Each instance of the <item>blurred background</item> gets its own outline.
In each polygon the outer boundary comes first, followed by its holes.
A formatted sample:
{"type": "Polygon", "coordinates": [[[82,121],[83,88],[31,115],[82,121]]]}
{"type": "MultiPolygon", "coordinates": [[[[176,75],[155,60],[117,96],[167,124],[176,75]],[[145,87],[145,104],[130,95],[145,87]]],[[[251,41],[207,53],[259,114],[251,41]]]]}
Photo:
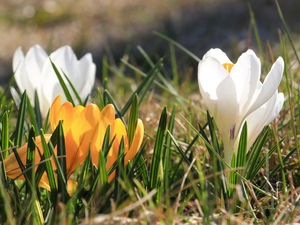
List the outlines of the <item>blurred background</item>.
{"type": "MultiPolygon", "coordinates": [[[[140,46],[154,59],[162,57],[169,48],[169,43],[152,33],[156,30],[181,44],[200,58],[211,48],[220,47],[235,61],[239,55],[249,47],[254,49],[258,52],[254,34],[250,22],[249,5],[253,10],[262,44],[266,48],[267,39],[273,49],[279,48],[279,30],[283,31],[283,26],[274,0],[255,0],[251,1],[241,0],[150,0],[146,1],[134,0],[40,0],[33,1],[24,0],[0,0],[0,84],[4,87],[12,74],[12,59],[14,52],[21,45],[25,54],[32,45],[39,44],[49,53],[64,45],[70,45],[80,59],[87,51],[92,53],[94,61],[97,65],[97,76],[101,81],[102,65],[102,59],[104,55],[108,56],[110,64],[119,64],[122,57],[126,55],[130,61],[141,66],[145,60],[136,47],[140,46]]],[[[300,15],[300,0],[278,0],[283,14],[291,32],[298,38],[300,15]]],[[[195,78],[197,62],[176,48],[176,55],[178,62],[178,68],[192,68],[195,78]]]]}

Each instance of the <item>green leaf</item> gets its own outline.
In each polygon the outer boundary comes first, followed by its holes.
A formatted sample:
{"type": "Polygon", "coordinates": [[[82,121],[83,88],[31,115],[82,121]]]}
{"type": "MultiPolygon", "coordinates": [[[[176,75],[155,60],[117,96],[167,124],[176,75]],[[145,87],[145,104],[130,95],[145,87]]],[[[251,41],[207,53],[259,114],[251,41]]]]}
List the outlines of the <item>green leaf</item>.
{"type": "MultiPolygon", "coordinates": [[[[234,169],[229,166],[219,154],[214,151],[214,150],[208,141],[204,138],[202,134],[199,133],[187,119],[180,114],[183,119],[185,120],[195,133],[197,133],[199,136],[205,143],[207,147],[223,164],[231,170],[234,171],[234,169]]],[[[268,193],[254,185],[255,184],[250,183],[251,186],[258,191],[263,194],[267,196],[272,198],[272,196],[268,193]]],[[[235,172],[244,182],[248,182],[242,175],[235,171],[235,172]]]]}
{"type": "Polygon", "coordinates": [[[27,106],[31,122],[35,130],[39,130],[40,129],[37,124],[37,123],[33,110],[32,106],[30,102],[30,100],[27,96],[27,106]]]}
{"type": "MultiPolygon", "coordinates": [[[[126,103],[121,112],[121,115],[124,116],[127,111],[132,103],[133,99],[135,95],[135,94],[139,94],[143,88],[144,88],[147,83],[147,82],[151,80],[152,76],[156,76],[161,68],[162,66],[162,59],[160,59],[157,63],[151,70],[148,74],[146,78],[143,79],[143,80],[137,88],[135,92],[134,92],[126,103]]],[[[152,80],[153,82],[153,79],[152,80]]]]}
{"type": "Polygon", "coordinates": [[[79,183],[81,183],[83,188],[86,188],[87,186],[89,176],[89,172],[92,166],[92,160],[90,145],[89,147],[88,154],[86,158],[82,164],[83,165],[82,168],[81,176],[79,178],[79,183]]]}
{"type": "Polygon", "coordinates": [[[250,15],[252,26],[253,24],[253,28],[255,36],[257,43],[260,53],[262,61],[262,65],[264,65],[265,60],[264,53],[261,43],[260,38],[256,24],[254,14],[251,8],[250,4],[248,4],[249,8],[250,15]]]}
{"type": "Polygon", "coordinates": [[[43,128],[44,131],[47,131],[48,129],[49,120],[50,114],[50,110],[48,110],[44,123],[43,128]]]}
{"type": "MultiPolygon", "coordinates": [[[[170,188],[169,181],[170,177],[169,174],[171,158],[170,157],[171,139],[170,135],[167,134],[167,136],[165,142],[164,153],[163,157],[164,175],[164,183],[163,188],[164,186],[164,191],[166,194],[169,188],[170,188]]],[[[176,106],[177,105],[174,105],[168,127],[168,130],[172,136],[175,120],[176,106]]]]}
{"type": "Polygon", "coordinates": [[[189,166],[191,163],[186,155],[176,140],[173,136],[168,130],[167,132],[168,134],[172,140],[175,146],[185,161],[189,166]]]}
{"type": "Polygon", "coordinates": [[[146,171],[146,168],[142,166],[139,167],[140,164],[141,166],[140,161],[141,158],[143,162],[144,160],[142,156],[149,139],[146,140],[146,141],[141,147],[139,151],[135,157],[135,159],[132,164],[131,168],[127,175],[127,176],[129,179],[133,179],[133,174],[139,172],[142,176],[143,179],[142,179],[144,182],[146,187],[148,184],[148,177],[147,173],[143,173],[146,171]],[[139,169],[136,169],[137,168],[139,169]]]}
{"type": "Polygon", "coordinates": [[[75,95],[79,103],[79,104],[84,106],[82,101],[78,93],[72,83],[64,72],[65,71],[62,71],[64,75],[64,76],[68,82],[70,86],[73,91],[73,92],[75,95]]]}
{"type": "MultiPolygon", "coordinates": [[[[217,159],[214,153],[214,152],[215,151],[219,156],[221,151],[220,150],[219,145],[216,134],[215,127],[213,122],[213,118],[210,115],[208,111],[207,112],[207,116],[208,124],[212,141],[213,142],[214,151],[211,150],[209,146],[206,144],[208,151],[213,162],[214,176],[214,180],[216,178],[215,174],[218,172],[222,172],[218,178],[223,194],[225,202],[225,203],[228,201],[229,197],[229,189],[227,183],[226,177],[224,173],[224,167],[222,163],[219,159],[217,159]]],[[[205,136],[204,128],[202,128],[199,124],[200,132],[203,136],[205,138],[206,142],[210,142],[209,141],[206,135],[205,136]]],[[[217,186],[217,184],[216,179],[215,181],[215,185],[217,186]]]]}
{"type": "Polygon", "coordinates": [[[110,103],[111,104],[113,105],[115,109],[115,113],[116,113],[118,118],[120,118],[126,127],[127,127],[126,123],[121,114],[116,104],[110,94],[108,90],[105,90],[104,93],[105,99],[107,99],[107,101],[106,105],[110,103]]]}
{"type": "MultiPolygon", "coordinates": [[[[246,163],[247,145],[247,121],[246,121],[243,126],[242,131],[239,142],[238,153],[234,152],[233,157],[231,164],[231,166],[233,169],[238,168],[242,168],[244,167],[246,163]]],[[[232,195],[234,192],[235,188],[239,181],[237,174],[233,171],[231,171],[230,174],[230,181],[229,196],[232,197],[232,195]]],[[[240,172],[243,174],[245,174],[243,169],[243,171],[240,172]]],[[[240,203],[236,203],[236,205],[238,204],[240,203]]]]}
{"type": "Polygon", "coordinates": [[[21,103],[21,100],[18,93],[15,89],[15,88],[11,86],[10,89],[10,91],[14,101],[17,108],[18,111],[21,103]]]}
{"type": "Polygon", "coordinates": [[[123,180],[124,170],[124,158],[125,144],[124,137],[123,135],[119,146],[118,156],[117,165],[115,172],[115,176],[114,193],[114,200],[116,201],[120,198],[121,194],[121,186],[118,179],[123,180]]]}
{"type": "MultiPolygon", "coordinates": [[[[31,173],[28,173],[28,177],[30,180],[32,188],[33,187],[35,186],[35,179],[34,174],[35,170],[34,162],[35,164],[35,145],[33,140],[35,137],[35,131],[33,125],[30,130],[28,138],[27,153],[26,165],[26,169],[31,168],[31,173]]],[[[29,194],[31,190],[30,186],[27,183],[26,186],[26,193],[28,193],[29,194]]]]}
{"type": "Polygon", "coordinates": [[[236,162],[237,167],[244,167],[246,163],[247,147],[247,121],[245,121],[245,122],[242,129],[241,137],[240,137],[238,150],[237,157],[237,164],[236,162]]]}
{"type": "MultiPolygon", "coordinates": [[[[177,92],[169,81],[165,79],[163,75],[158,71],[157,77],[158,75],[158,77],[161,81],[170,91],[174,96],[178,95],[178,93],[177,92]]],[[[138,49],[141,53],[152,68],[154,68],[155,65],[154,64],[150,58],[147,54],[142,48],[141,46],[137,46],[138,49]]],[[[181,98],[179,98],[175,100],[179,101],[178,102],[182,107],[185,111],[184,103],[181,98]]]]}
{"type": "Polygon", "coordinates": [[[49,181],[49,185],[51,189],[51,199],[53,203],[54,208],[56,208],[57,196],[57,189],[56,180],[54,174],[54,172],[51,160],[46,160],[49,159],[50,159],[51,156],[45,139],[43,131],[41,129],[41,137],[42,145],[44,153],[45,163],[46,167],[46,171],[49,181]]]}
{"type": "Polygon", "coordinates": [[[158,32],[154,32],[154,34],[166,40],[170,43],[174,45],[184,52],[192,58],[198,62],[202,61],[195,55],[184,47],[178,43],[166,36],[158,32]]]}
{"type": "MultiPolygon", "coordinates": [[[[2,131],[1,148],[3,150],[5,150],[9,148],[9,127],[8,112],[5,111],[3,116],[2,119],[2,131]]],[[[3,159],[5,159],[8,155],[9,152],[7,151],[2,154],[3,155],[3,159]]]]}
{"type": "Polygon", "coordinates": [[[24,123],[25,119],[26,105],[27,99],[26,90],[25,90],[22,96],[22,99],[20,105],[18,117],[16,128],[16,133],[14,145],[17,146],[21,146],[22,142],[23,132],[24,123]]]}
{"type": "Polygon", "coordinates": [[[161,115],[159,124],[157,132],[157,135],[154,147],[153,156],[151,167],[150,180],[150,190],[152,190],[158,187],[159,174],[159,170],[160,164],[162,157],[162,153],[165,135],[167,122],[167,110],[165,106],[164,108],[161,115]]]}
{"type": "MultiPolygon", "coordinates": [[[[157,81],[153,80],[156,78],[154,77],[152,77],[149,82],[150,83],[145,84],[145,91],[143,93],[141,98],[140,99],[140,104],[144,96],[147,92],[150,87],[150,86],[152,83],[152,82],[157,86],[163,90],[167,92],[173,96],[177,98],[179,98],[186,103],[188,103],[188,101],[184,98],[177,94],[175,94],[172,92],[166,87],[162,84],[157,81]]],[[[129,67],[131,69],[144,77],[147,77],[147,74],[146,74],[142,71],[132,65],[126,61],[122,59],[121,58],[122,63],[123,63],[129,67]]]]}
{"type": "Polygon", "coordinates": [[[57,148],[57,154],[59,167],[57,164],[57,167],[61,169],[61,170],[58,181],[58,193],[60,193],[62,194],[61,199],[61,201],[65,204],[69,198],[69,195],[67,189],[67,169],[66,156],[65,141],[63,128],[62,121],[60,120],[58,125],[58,129],[57,148]]]}
{"type": "Polygon", "coordinates": [[[99,105],[98,106],[101,111],[104,107],[104,104],[100,89],[99,87],[97,90],[98,91],[99,101],[99,105]]]}
{"type": "Polygon", "coordinates": [[[50,57],[51,64],[53,68],[60,83],[66,97],[67,101],[70,101],[68,102],[72,103],[73,107],[75,107],[75,104],[71,95],[61,75],[57,69],[55,65],[52,61],[50,57]]]}
{"type": "MultiPolygon", "coordinates": [[[[245,177],[251,181],[253,181],[255,177],[259,172],[261,168],[262,168],[266,161],[266,159],[268,159],[277,149],[277,147],[275,146],[268,151],[268,152],[262,159],[258,160],[257,161],[252,171],[247,171],[247,176],[248,176],[248,172],[249,173],[249,178],[245,177]]],[[[284,139],[283,139],[277,144],[281,144],[282,143],[284,139]]]]}
{"type": "Polygon", "coordinates": [[[128,139],[129,147],[130,149],[133,140],[137,125],[138,121],[138,98],[136,94],[135,96],[132,103],[129,119],[127,135],[128,135],[128,139]]]}
{"type": "Polygon", "coordinates": [[[90,96],[90,94],[88,94],[83,103],[83,106],[86,107],[90,96]]]}
{"type": "Polygon", "coordinates": [[[35,130],[38,131],[40,133],[39,131],[42,127],[43,129],[42,123],[41,110],[40,112],[39,98],[36,90],[35,93],[35,116],[38,129],[35,130]]]}

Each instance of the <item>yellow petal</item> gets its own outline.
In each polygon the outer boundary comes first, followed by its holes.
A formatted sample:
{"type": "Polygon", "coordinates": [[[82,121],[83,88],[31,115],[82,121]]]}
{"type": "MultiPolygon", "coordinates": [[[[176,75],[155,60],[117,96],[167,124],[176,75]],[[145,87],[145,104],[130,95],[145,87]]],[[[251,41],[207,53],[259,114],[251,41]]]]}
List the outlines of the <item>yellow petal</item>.
{"type": "Polygon", "coordinates": [[[54,101],[51,107],[50,114],[50,122],[53,133],[55,129],[58,126],[59,120],[63,120],[63,129],[66,134],[69,130],[74,120],[80,113],[84,108],[84,107],[80,105],[73,108],[73,105],[69,102],[65,102],[62,106],[61,103],[61,96],[59,95],[54,101]]]}
{"type": "Polygon", "coordinates": [[[111,125],[110,131],[110,139],[111,141],[114,135],[114,131],[115,115],[115,111],[113,105],[109,104],[105,106],[100,113],[100,118],[98,140],[97,138],[98,145],[99,145],[101,149],[106,131],[106,130],[109,124],[111,125]]]}
{"type": "MultiPolygon", "coordinates": [[[[142,143],[144,135],[144,127],[143,123],[139,118],[137,125],[132,144],[129,150],[128,151],[128,146],[127,135],[126,137],[127,149],[126,147],[125,153],[124,166],[127,166],[128,162],[132,160],[137,153],[142,143]]],[[[108,155],[107,162],[107,172],[116,160],[118,156],[119,146],[120,142],[119,137],[120,139],[120,134],[117,134],[118,138],[117,137],[115,141],[113,147],[110,151],[108,155]]],[[[117,119],[116,121],[116,125],[117,129],[115,128],[117,132],[120,131],[124,133],[125,126],[124,125],[121,120],[117,122],[117,119]],[[124,128],[124,130],[122,126],[119,122],[123,124],[124,128]]],[[[114,179],[115,175],[115,171],[108,177],[108,182],[110,182],[114,179]]]]}
{"type": "Polygon", "coordinates": [[[63,129],[66,134],[70,129],[70,128],[74,121],[75,117],[73,109],[73,105],[69,102],[65,102],[60,108],[57,114],[57,121],[58,119],[56,126],[58,125],[59,120],[62,120],[63,122],[63,129]]]}
{"type": "Polygon", "coordinates": [[[50,122],[52,131],[54,131],[59,121],[58,116],[58,112],[61,106],[61,95],[60,95],[56,97],[52,104],[50,111],[50,122]]]}
{"type": "Polygon", "coordinates": [[[69,177],[74,170],[78,166],[83,162],[87,155],[90,143],[91,141],[91,151],[95,152],[99,146],[96,145],[96,141],[98,136],[99,126],[99,121],[100,111],[98,107],[94,104],[90,104],[80,112],[80,113],[75,119],[70,129],[67,133],[65,137],[66,153],[67,173],[69,177]]]}
{"type": "Polygon", "coordinates": [[[125,156],[125,161],[124,159],[125,167],[128,163],[128,161],[130,161],[134,158],[138,151],[142,143],[144,135],[144,127],[143,123],[139,118],[137,125],[133,140],[130,149],[126,152],[124,153],[128,153],[125,156]]]}
{"type": "MultiPolygon", "coordinates": [[[[16,159],[14,153],[11,153],[4,161],[5,169],[8,177],[13,179],[22,173],[22,172],[16,159]]],[[[17,150],[20,158],[23,164],[26,165],[27,151],[27,143],[25,144],[17,150]]],[[[35,141],[40,151],[42,155],[43,153],[43,149],[40,136],[39,136],[35,138],[35,141]]],[[[35,164],[39,163],[41,158],[38,152],[37,148],[35,148],[35,164]]],[[[47,144],[51,137],[51,135],[47,134],[46,134],[45,135],[44,134],[47,144]]],[[[25,177],[23,175],[17,179],[23,179],[24,181],[25,177]]],[[[56,168],[54,161],[52,161],[52,163],[55,170],[56,168]]],[[[36,171],[37,167],[37,165],[35,168],[36,171]]],[[[55,150],[55,155],[56,153],[56,148],[55,150]]]]}
{"type": "MultiPolygon", "coordinates": [[[[107,156],[107,160],[106,169],[108,171],[114,163],[116,160],[118,156],[119,146],[120,143],[119,142],[117,139],[115,139],[112,147],[109,152],[107,156]]],[[[115,176],[115,170],[108,178],[108,182],[111,182],[115,176]]]]}
{"type": "MultiPolygon", "coordinates": [[[[123,136],[124,138],[125,154],[128,150],[128,141],[126,128],[123,122],[118,118],[115,120],[114,135],[116,135],[116,137],[113,146],[110,150],[107,157],[107,172],[117,159],[121,140],[123,136]]],[[[108,181],[110,182],[112,181],[115,175],[115,171],[109,176],[108,181]]]]}
{"type": "MultiPolygon", "coordinates": [[[[48,178],[46,172],[42,175],[42,176],[41,180],[39,184],[39,186],[48,190],[49,191],[51,191],[51,188],[50,187],[48,178]]],[[[77,188],[78,184],[78,183],[72,180],[67,180],[67,188],[70,195],[70,197],[77,188]]],[[[57,180],[57,175],[55,174],[56,182],[57,180]]]]}

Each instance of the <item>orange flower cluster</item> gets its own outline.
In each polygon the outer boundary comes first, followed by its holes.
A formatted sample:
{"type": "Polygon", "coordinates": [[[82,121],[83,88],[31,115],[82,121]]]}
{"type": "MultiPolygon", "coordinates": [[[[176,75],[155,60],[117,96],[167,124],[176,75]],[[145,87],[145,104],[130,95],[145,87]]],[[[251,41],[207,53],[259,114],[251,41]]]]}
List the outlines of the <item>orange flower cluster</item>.
{"type": "MultiPolygon", "coordinates": [[[[107,159],[107,170],[112,166],[117,159],[118,155],[119,147],[122,137],[124,137],[125,145],[125,158],[124,162],[126,166],[130,160],[132,160],[140,148],[144,134],[144,128],[143,123],[140,119],[138,121],[135,133],[130,147],[129,145],[126,128],[122,121],[119,119],[115,119],[115,112],[114,107],[110,104],[106,106],[100,111],[98,107],[94,104],[90,104],[86,107],[80,106],[73,107],[70,102],[66,102],[61,106],[61,96],[58,96],[54,101],[51,107],[50,114],[50,123],[53,132],[58,125],[60,120],[62,120],[65,139],[67,172],[67,177],[69,178],[76,168],[84,161],[87,156],[89,147],[91,148],[92,159],[92,163],[98,166],[99,158],[99,151],[101,150],[107,128],[110,124],[110,142],[116,135],[113,145],[108,154],[107,159]]],[[[22,172],[13,153],[4,160],[5,168],[7,172],[7,176],[14,179],[16,177],[22,172]]],[[[27,147],[27,143],[17,150],[24,165],[26,163],[27,147]]],[[[38,185],[49,190],[50,190],[49,181],[46,172],[38,185]]],[[[43,154],[43,150],[40,135],[35,140],[42,154],[43,154]]],[[[70,193],[74,187],[74,182],[68,179],[68,188],[70,193]]],[[[40,162],[40,158],[36,148],[36,154],[35,163],[40,162]]],[[[47,134],[45,136],[47,143],[50,139],[51,135],[47,134]]],[[[114,172],[109,178],[110,183],[114,177],[114,172]]],[[[54,161],[52,161],[53,169],[56,169],[54,161]]],[[[23,175],[17,179],[25,179],[23,175]]],[[[55,155],[57,151],[55,147],[55,155]]]]}

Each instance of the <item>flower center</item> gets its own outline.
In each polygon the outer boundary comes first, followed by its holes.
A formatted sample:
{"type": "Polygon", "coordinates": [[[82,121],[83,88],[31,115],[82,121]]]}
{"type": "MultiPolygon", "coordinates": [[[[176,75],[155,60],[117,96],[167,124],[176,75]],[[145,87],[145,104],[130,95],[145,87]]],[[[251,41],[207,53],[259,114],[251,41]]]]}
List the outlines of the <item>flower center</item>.
{"type": "Polygon", "coordinates": [[[235,64],[229,63],[223,63],[222,65],[228,73],[230,73],[232,68],[234,65],[235,64]]]}

